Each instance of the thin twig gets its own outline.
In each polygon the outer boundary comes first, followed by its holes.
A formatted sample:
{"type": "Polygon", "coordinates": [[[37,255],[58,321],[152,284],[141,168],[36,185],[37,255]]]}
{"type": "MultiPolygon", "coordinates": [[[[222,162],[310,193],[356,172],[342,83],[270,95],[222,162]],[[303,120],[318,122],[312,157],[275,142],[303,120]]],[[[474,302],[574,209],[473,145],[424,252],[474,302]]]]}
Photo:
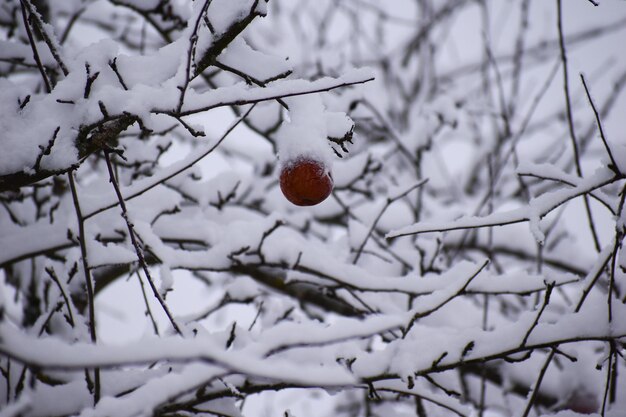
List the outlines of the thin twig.
{"type": "Polygon", "coordinates": [[[354,259],[353,264],[357,264],[359,257],[360,257],[367,242],[375,229],[378,222],[389,207],[390,205],[406,196],[411,192],[419,188],[428,182],[427,178],[420,181],[409,188],[400,194],[396,196],[392,197],[388,197],[384,205],[379,213],[372,223],[365,237],[361,243],[358,248],[354,259]]]}
{"type": "Polygon", "coordinates": [[[75,24],[83,13],[87,10],[87,7],[83,6],[76,12],[71,16],[59,40],[59,44],[63,45],[67,39],[71,31],[75,24]]]}
{"type": "Polygon", "coordinates": [[[584,288],[580,298],[574,311],[575,312],[579,312],[587,297],[593,287],[602,274],[608,262],[611,258],[613,252],[605,249],[603,253],[600,254],[601,256],[596,262],[587,275],[585,282],[589,277],[590,281],[587,287],[584,288]]]}
{"type": "Polygon", "coordinates": [[[607,369],[606,379],[605,383],[605,387],[600,415],[603,417],[605,416],[606,409],[608,397],[611,390],[611,387],[613,380],[612,376],[615,369],[616,371],[615,362],[617,362],[615,343],[614,341],[609,341],[609,351],[607,369]]]}
{"type": "MultiPolygon", "coordinates": [[[[256,105],[252,105],[247,111],[232,124],[228,128],[217,141],[216,143],[205,151],[182,166],[158,179],[158,181],[151,182],[144,187],[125,196],[124,199],[129,200],[141,195],[155,187],[165,182],[186,170],[193,165],[215,150],[229,135],[250,113],[256,105]]],[[[104,206],[86,214],[85,218],[89,218],[104,211],[114,207],[119,204],[119,200],[118,202],[104,206]]]]}
{"type": "Polygon", "coordinates": [[[266,101],[277,100],[283,98],[313,94],[330,91],[336,89],[361,84],[367,83],[374,80],[376,78],[368,76],[362,79],[354,81],[346,81],[324,87],[318,87],[303,91],[284,92],[257,98],[228,100],[188,110],[183,110],[179,112],[172,112],[171,110],[159,109],[152,110],[153,113],[158,114],[164,114],[181,117],[195,114],[207,111],[219,107],[239,105],[253,104],[266,101]]]}
{"type": "Polygon", "coordinates": [[[445,305],[456,297],[462,294],[470,284],[484,269],[488,265],[489,261],[487,259],[474,274],[468,278],[464,284],[460,289],[440,303],[434,307],[430,308],[425,311],[419,311],[414,314],[409,322],[403,332],[403,337],[405,337],[408,333],[414,324],[419,318],[427,316],[445,305]]]}
{"type": "MultiPolygon", "coordinates": [[[[589,90],[586,83],[584,75],[581,73],[580,75],[582,83],[586,93],[588,100],[593,111],[599,131],[601,139],[603,143],[609,157],[611,161],[612,167],[619,174],[619,167],[615,160],[610,147],[605,136],[601,121],[600,116],[597,110],[593,101],[589,90]]],[[[608,167],[611,168],[611,166],[608,167]]]]}
{"type": "MultiPolygon", "coordinates": [[[[84,225],[85,219],[82,214],[74,177],[74,170],[67,173],[68,177],[79,229],[79,244],[81,252],[81,256],[83,271],[87,289],[89,318],[89,325],[91,340],[94,345],[97,341],[95,314],[95,305],[92,277],[88,262],[88,258],[86,241],[84,225]]],[[[94,405],[97,404],[100,398],[100,370],[97,366],[94,370],[94,405]]]]}
{"type": "MultiPolygon", "coordinates": [[[[576,136],[573,118],[568,77],[568,67],[567,56],[564,38],[562,20],[562,0],[557,0],[557,23],[561,61],[563,66],[564,87],[564,91],[566,106],[566,113],[571,143],[574,157],[576,172],[579,177],[583,177],[579,153],[578,142],[576,136]]],[[[596,251],[600,252],[601,248],[598,236],[591,212],[588,195],[584,195],[583,198],[590,229],[596,251]]]]}
{"type": "Polygon", "coordinates": [[[59,289],[59,290],[66,305],[67,310],[68,314],[68,319],[71,326],[74,327],[74,320],[73,316],[72,309],[69,299],[55,271],[53,267],[48,267],[44,269],[46,272],[55,283],[59,289]]]}
{"type": "Polygon", "coordinates": [[[192,78],[191,67],[192,63],[195,59],[196,47],[198,40],[198,33],[203,15],[205,15],[212,0],[205,0],[201,10],[200,10],[196,20],[191,34],[189,38],[187,56],[185,78],[182,86],[178,86],[180,93],[177,108],[177,112],[180,113],[185,99],[185,95],[192,78]]]}
{"type": "Polygon", "coordinates": [[[538,312],[531,327],[528,329],[522,341],[521,346],[525,346],[531,333],[538,324],[541,317],[550,300],[550,296],[554,288],[554,282],[547,285],[543,303],[538,312]]]}
{"type": "Polygon", "coordinates": [[[29,21],[24,3],[21,1],[21,10],[24,24],[31,47],[33,54],[34,59],[41,74],[47,92],[50,93],[52,89],[50,81],[43,65],[40,58],[33,36],[29,21]]]}
{"type": "Polygon", "coordinates": [[[143,281],[137,269],[136,274],[140,287],[146,310],[145,314],[150,318],[154,333],[158,336],[159,334],[158,326],[150,307],[148,299],[146,293],[143,281]]]}
{"type": "Polygon", "coordinates": [[[522,0],[520,6],[520,27],[516,41],[513,56],[513,68],[509,106],[509,114],[513,116],[515,113],[516,107],[518,103],[518,97],[520,85],[525,48],[525,36],[528,30],[529,22],[530,0],[522,0]]]}
{"type": "Polygon", "coordinates": [[[539,392],[539,389],[544,376],[556,352],[556,347],[552,348],[545,361],[541,369],[535,384],[531,390],[525,409],[521,416],[522,417],[527,417],[529,414],[536,397],[539,392]]]}
{"type": "Polygon", "coordinates": [[[69,72],[66,66],[62,60],[59,52],[55,44],[50,37],[51,35],[46,30],[43,22],[39,14],[29,0],[20,0],[22,7],[26,7],[28,9],[29,15],[33,20],[37,28],[40,33],[42,38],[48,47],[52,55],[59,66],[64,75],[67,76],[69,72]]]}
{"type": "Polygon", "coordinates": [[[118,199],[119,204],[122,211],[122,216],[127,226],[131,242],[134,248],[143,271],[156,299],[157,299],[173,327],[178,334],[182,336],[182,332],[176,322],[163,298],[159,292],[149,271],[142,247],[137,240],[134,225],[129,217],[125,202],[115,177],[110,157],[110,151],[105,149],[104,153],[105,159],[109,174],[109,179],[113,186],[118,199]]]}

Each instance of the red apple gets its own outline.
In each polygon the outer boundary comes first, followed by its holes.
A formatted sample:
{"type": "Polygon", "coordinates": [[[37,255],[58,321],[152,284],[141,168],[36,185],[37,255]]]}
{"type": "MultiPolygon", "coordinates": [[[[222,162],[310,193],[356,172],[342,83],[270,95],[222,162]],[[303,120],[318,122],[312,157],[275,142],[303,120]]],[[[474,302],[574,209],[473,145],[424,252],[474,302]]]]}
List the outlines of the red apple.
{"type": "Polygon", "coordinates": [[[563,409],[574,411],[581,414],[589,414],[598,412],[600,405],[596,396],[593,394],[583,389],[576,389],[570,396],[565,405],[563,409]]]}
{"type": "Polygon", "coordinates": [[[280,188],[286,198],[292,203],[299,206],[310,206],[318,204],[327,198],[330,194],[333,188],[333,179],[323,163],[317,160],[305,157],[286,162],[281,170],[280,179],[280,188]]]}

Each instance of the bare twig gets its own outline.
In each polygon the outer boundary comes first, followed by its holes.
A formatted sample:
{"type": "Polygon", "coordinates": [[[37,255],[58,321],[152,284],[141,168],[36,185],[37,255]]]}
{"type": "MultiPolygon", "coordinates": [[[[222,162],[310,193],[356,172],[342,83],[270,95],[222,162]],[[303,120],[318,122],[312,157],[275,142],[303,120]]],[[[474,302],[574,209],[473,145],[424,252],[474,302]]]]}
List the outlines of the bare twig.
{"type": "Polygon", "coordinates": [[[615,391],[617,367],[617,359],[616,346],[614,341],[609,341],[609,351],[608,358],[607,371],[605,383],[605,387],[603,397],[600,415],[604,417],[607,409],[607,402],[613,403],[615,400],[615,391]],[[611,395],[609,399],[609,394],[611,395]]]}
{"type": "Polygon", "coordinates": [[[139,283],[143,300],[144,300],[144,304],[146,308],[145,314],[149,317],[153,328],[154,334],[158,336],[159,334],[158,326],[155,318],[151,310],[149,302],[146,293],[143,281],[140,274],[139,274],[138,270],[135,272],[139,283]]]}
{"type": "Polygon", "coordinates": [[[540,318],[545,310],[550,300],[550,296],[554,288],[554,284],[548,284],[545,292],[543,304],[538,311],[533,323],[526,333],[522,341],[521,346],[525,346],[527,342],[530,335],[539,322],[540,318]]]}
{"type": "MultiPolygon", "coordinates": [[[[563,66],[564,90],[566,109],[566,113],[569,131],[574,158],[576,171],[579,177],[583,176],[580,160],[579,150],[575,130],[573,119],[568,74],[568,63],[563,31],[562,16],[562,0],[556,0],[557,4],[557,23],[561,61],[563,66]]],[[[590,207],[588,195],[583,196],[588,221],[594,244],[597,252],[601,250],[599,240],[590,207]]]]}
{"type": "Polygon", "coordinates": [[[29,0],[20,0],[22,7],[26,7],[28,11],[29,15],[44,41],[48,47],[52,55],[65,76],[69,75],[69,71],[61,58],[59,51],[57,50],[56,43],[50,38],[50,34],[46,30],[44,26],[44,22],[42,21],[41,17],[29,0]]]}
{"type": "Polygon", "coordinates": [[[158,301],[173,327],[176,332],[177,333],[182,336],[182,332],[171,313],[168,307],[156,286],[148,268],[142,248],[137,240],[133,223],[129,217],[125,202],[120,190],[113,171],[113,167],[109,155],[110,151],[106,150],[105,149],[104,154],[109,174],[109,179],[115,190],[125,223],[126,223],[130,239],[138,258],[140,265],[153,292],[153,294],[158,301]]]}
{"type": "Polygon", "coordinates": [[[33,52],[33,56],[42,77],[45,86],[48,93],[52,91],[52,87],[44,66],[41,61],[34,39],[29,21],[24,3],[25,2],[20,2],[22,14],[24,24],[31,47],[33,52]]]}
{"type": "Polygon", "coordinates": [[[59,289],[60,292],[64,300],[66,307],[68,315],[68,320],[71,326],[74,326],[74,318],[72,310],[73,310],[72,305],[71,307],[70,301],[55,271],[53,267],[44,268],[46,272],[55,283],[59,289]]]}
{"type": "Polygon", "coordinates": [[[610,168],[614,170],[619,174],[619,167],[615,160],[610,147],[605,136],[601,121],[600,116],[595,106],[592,98],[586,83],[584,75],[581,72],[580,77],[584,88],[590,105],[593,111],[599,131],[601,139],[603,143],[611,162],[610,168]]]}
{"type": "Polygon", "coordinates": [[[520,417],[527,417],[535,401],[536,396],[540,392],[539,389],[544,376],[556,352],[556,347],[550,350],[550,352],[546,358],[534,385],[530,391],[526,406],[520,417]]]}
{"type": "Polygon", "coordinates": [[[444,300],[437,305],[426,310],[418,311],[414,313],[411,319],[403,331],[403,338],[406,336],[414,324],[419,318],[424,317],[430,314],[439,309],[445,305],[458,296],[461,295],[474,279],[482,272],[484,268],[488,265],[489,261],[487,259],[481,266],[474,274],[467,279],[462,287],[457,291],[449,297],[444,300]]]}
{"type": "Polygon", "coordinates": [[[192,77],[192,73],[191,68],[192,64],[195,59],[196,47],[198,40],[198,33],[203,16],[205,15],[212,0],[205,0],[205,1],[197,16],[194,26],[189,38],[188,43],[185,78],[182,86],[179,86],[180,94],[177,109],[177,113],[180,113],[185,99],[185,95],[192,77]]]}
{"type": "MultiPolygon", "coordinates": [[[[230,134],[250,113],[253,110],[254,106],[253,104],[246,112],[233,123],[229,127],[222,135],[215,144],[210,147],[200,154],[190,160],[186,163],[174,170],[166,173],[143,187],[124,196],[125,201],[136,197],[165,182],[191,167],[206,156],[215,150],[230,134]]],[[[86,218],[89,218],[93,216],[118,205],[120,201],[106,205],[86,214],[86,218]]]]}
{"type": "Polygon", "coordinates": [[[410,193],[415,190],[419,188],[428,182],[428,179],[423,179],[409,188],[403,192],[395,196],[387,198],[384,205],[377,216],[372,222],[368,231],[365,237],[357,249],[355,256],[353,260],[353,264],[357,264],[359,257],[360,257],[367,242],[375,229],[378,222],[389,207],[391,205],[395,202],[405,197],[410,193]]]}
{"type": "MultiPolygon", "coordinates": [[[[75,183],[73,171],[69,171],[68,177],[77,220],[79,231],[79,243],[81,254],[82,268],[86,284],[87,292],[89,316],[89,325],[91,340],[93,344],[97,343],[95,309],[95,303],[92,278],[88,262],[87,245],[84,225],[85,219],[82,213],[75,183]]],[[[97,366],[94,370],[94,404],[97,404],[100,398],[100,370],[97,366]]]]}

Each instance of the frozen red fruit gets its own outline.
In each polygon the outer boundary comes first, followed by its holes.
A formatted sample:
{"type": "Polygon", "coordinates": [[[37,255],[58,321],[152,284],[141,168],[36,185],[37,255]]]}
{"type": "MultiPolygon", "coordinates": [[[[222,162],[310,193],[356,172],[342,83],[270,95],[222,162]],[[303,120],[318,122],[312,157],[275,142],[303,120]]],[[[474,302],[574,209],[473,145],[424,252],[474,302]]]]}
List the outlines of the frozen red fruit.
{"type": "Polygon", "coordinates": [[[333,188],[333,180],[323,163],[314,159],[304,158],[300,158],[296,160],[287,162],[283,167],[280,176],[280,188],[285,197],[292,203],[299,206],[310,206],[318,204],[327,198],[330,194],[333,188]]]}

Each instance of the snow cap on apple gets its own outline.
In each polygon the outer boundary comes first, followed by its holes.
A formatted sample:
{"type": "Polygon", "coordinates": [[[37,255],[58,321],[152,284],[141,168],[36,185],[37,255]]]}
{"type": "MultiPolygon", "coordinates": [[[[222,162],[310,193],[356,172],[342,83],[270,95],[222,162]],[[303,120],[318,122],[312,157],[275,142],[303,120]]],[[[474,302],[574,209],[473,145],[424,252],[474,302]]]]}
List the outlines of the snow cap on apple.
{"type": "Polygon", "coordinates": [[[329,196],[333,187],[331,172],[332,158],[332,151],[327,141],[327,129],[324,106],[319,95],[312,94],[304,96],[294,97],[286,100],[289,110],[289,121],[285,121],[277,134],[278,155],[280,162],[280,184],[281,190],[287,199],[294,204],[300,206],[309,206],[318,204],[329,196]]]}

